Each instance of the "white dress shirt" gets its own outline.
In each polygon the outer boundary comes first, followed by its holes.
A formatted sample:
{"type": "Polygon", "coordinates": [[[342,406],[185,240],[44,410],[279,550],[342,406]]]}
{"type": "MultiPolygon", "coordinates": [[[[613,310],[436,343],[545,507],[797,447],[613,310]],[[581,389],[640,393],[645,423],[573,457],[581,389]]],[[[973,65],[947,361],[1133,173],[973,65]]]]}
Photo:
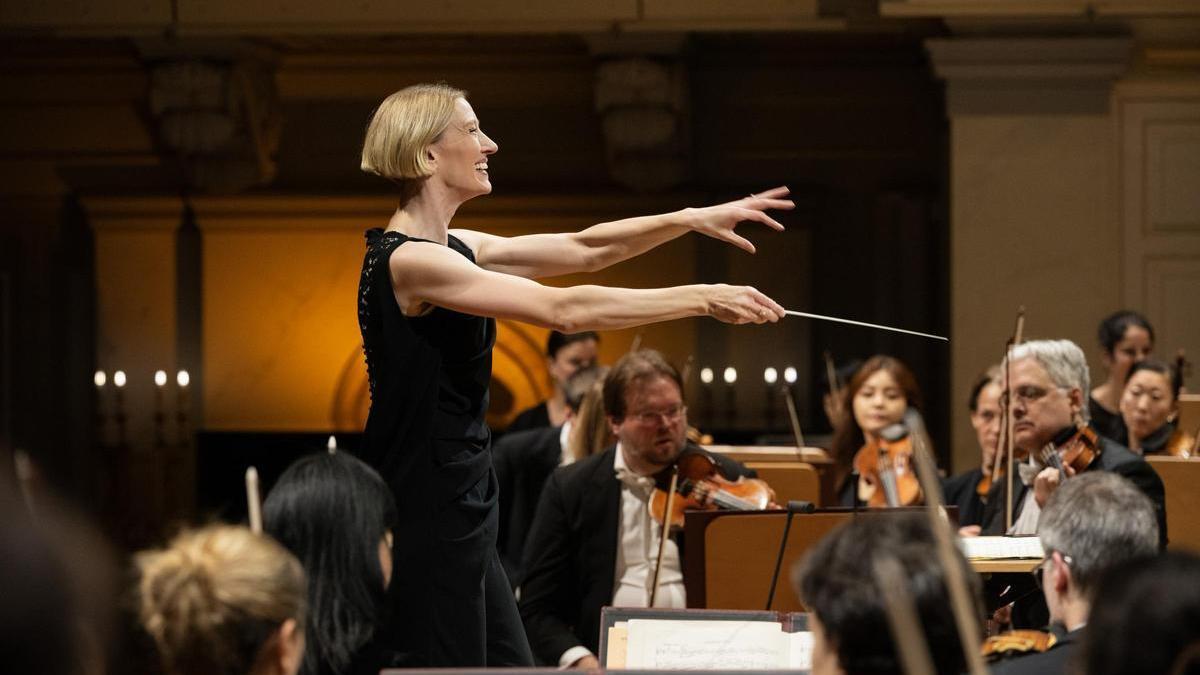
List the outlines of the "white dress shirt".
{"type": "MultiPolygon", "coordinates": [[[[649,512],[649,500],[654,488],[653,478],[635,474],[629,469],[624,457],[622,446],[618,442],[615,453],[614,469],[621,484],[619,543],[616,558],[612,607],[648,607],[661,532],[661,524],[654,521],[649,512]]],[[[669,538],[665,547],[658,591],[655,598],[655,607],[683,608],[687,606],[678,546],[669,538]]],[[[564,652],[559,661],[560,667],[567,667],[583,657],[592,653],[584,647],[578,646],[564,652]]]]}

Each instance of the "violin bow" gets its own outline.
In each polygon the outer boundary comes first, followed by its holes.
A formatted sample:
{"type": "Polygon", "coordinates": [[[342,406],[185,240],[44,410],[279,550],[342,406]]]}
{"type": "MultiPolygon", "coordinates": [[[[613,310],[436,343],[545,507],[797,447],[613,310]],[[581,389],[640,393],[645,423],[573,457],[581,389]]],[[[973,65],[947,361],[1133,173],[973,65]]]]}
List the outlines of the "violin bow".
{"type": "Polygon", "coordinates": [[[664,510],[662,527],[656,562],[652,578],[648,607],[654,607],[659,585],[660,573],[664,557],[666,543],[669,538],[671,518],[678,482],[678,465],[672,471],[669,491],[667,493],[664,510]]]}
{"type": "Polygon", "coordinates": [[[785,400],[789,415],[791,428],[797,447],[797,454],[798,458],[802,458],[804,448],[806,444],[803,436],[794,398],[791,390],[791,386],[785,384],[783,388],[785,396],[785,400]]]}
{"type": "Polygon", "coordinates": [[[823,356],[830,393],[834,400],[840,401],[842,393],[840,384],[837,377],[836,370],[833,358],[830,352],[827,350],[823,352],[823,356]]]}
{"type": "Polygon", "coordinates": [[[629,348],[628,353],[636,352],[640,350],[643,339],[643,333],[639,331],[634,337],[629,348]]]}
{"type": "Polygon", "coordinates": [[[1014,451],[1014,421],[1012,413],[1011,368],[1011,357],[1013,348],[1022,342],[1025,317],[1025,308],[1022,304],[1018,309],[1014,333],[1006,345],[1006,352],[1004,362],[1004,390],[1006,413],[1005,425],[1006,435],[1005,442],[1007,467],[1006,484],[1005,527],[1005,535],[1012,529],[1013,509],[1012,497],[1013,493],[1014,451]]]}
{"type": "Polygon", "coordinates": [[[943,568],[967,669],[970,675],[987,675],[980,649],[982,642],[979,625],[971,604],[968,588],[963,569],[956,556],[957,550],[954,543],[955,534],[951,528],[943,506],[940,487],[938,483],[936,466],[931,453],[923,423],[918,416],[913,416],[909,422],[917,475],[925,495],[926,511],[937,545],[939,559],[943,568]]]}
{"type": "Polygon", "coordinates": [[[252,466],[246,469],[245,478],[249,523],[250,529],[256,534],[262,535],[263,531],[261,504],[259,489],[258,473],[255,467],[252,466]]]}
{"type": "Polygon", "coordinates": [[[907,586],[907,580],[903,569],[894,556],[884,553],[875,557],[873,561],[873,571],[883,599],[887,620],[899,654],[903,672],[907,675],[922,675],[935,673],[928,646],[920,630],[921,624],[915,604],[907,586]]]}

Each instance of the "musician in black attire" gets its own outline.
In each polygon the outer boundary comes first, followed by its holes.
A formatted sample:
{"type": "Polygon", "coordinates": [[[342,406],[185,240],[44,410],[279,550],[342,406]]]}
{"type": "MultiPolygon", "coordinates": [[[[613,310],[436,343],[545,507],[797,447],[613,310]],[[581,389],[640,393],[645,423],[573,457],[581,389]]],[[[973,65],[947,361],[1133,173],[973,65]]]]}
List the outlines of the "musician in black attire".
{"type": "Polygon", "coordinates": [[[1098,339],[1103,351],[1103,359],[1107,374],[1106,380],[1091,390],[1087,403],[1090,426],[1099,434],[1122,445],[1127,444],[1127,431],[1119,409],[1119,404],[1131,367],[1148,356],[1153,349],[1154,333],[1152,326],[1145,317],[1135,311],[1121,310],[1105,318],[1098,327],[1098,339]]]}
{"type": "MultiPolygon", "coordinates": [[[[1067,340],[1040,340],[1023,343],[1012,351],[1009,375],[1012,398],[1014,446],[1028,453],[1028,458],[1016,464],[1013,472],[1012,527],[1006,532],[1005,514],[1007,477],[995,481],[985,507],[983,530],[984,534],[1035,534],[1039,515],[1050,495],[1076,472],[1068,465],[1061,472],[1041,458],[1041,451],[1049,444],[1059,448],[1081,437],[1088,421],[1085,397],[1089,381],[1086,359],[1078,346],[1067,340]]],[[[1098,456],[1083,471],[1110,471],[1128,479],[1148,497],[1155,506],[1162,545],[1166,543],[1165,493],[1161,479],[1146,460],[1100,435],[1097,445],[1098,456]]]]}
{"type": "Polygon", "coordinates": [[[485,422],[496,318],[514,319],[566,332],[621,328],[683,317],[709,315],[731,323],[761,323],[781,319],[784,308],[752,288],[714,284],[639,290],[586,286],[559,288],[539,285],[532,278],[596,270],[637,255],[693,230],[752,251],[754,246],[733,231],[739,222],[751,219],[782,230],[763,210],[792,207],[784,187],[722,205],[599,224],[576,233],[542,234],[509,238],[450,228],[450,221],[463,202],[491,191],[487,164],[498,147],[483,131],[463,92],[444,85],[415,85],[389,96],[372,115],[364,143],[361,168],[397,183],[400,204],[385,228],[369,230],[357,301],[372,400],[362,447],[362,457],[378,470],[395,495],[398,511],[393,552],[395,575],[388,592],[393,618],[381,637],[408,656],[408,666],[530,666],[532,659],[515,603],[496,552],[497,486],[489,450],[491,434],[485,422]]]}
{"type": "MultiPolygon", "coordinates": [[[[968,401],[972,427],[975,431],[981,455],[981,466],[942,480],[945,504],[958,506],[958,522],[960,526],[978,528],[982,524],[984,501],[978,493],[978,487],[985,474],[991,471],[996,453],[1000,432],[1000,398],[1002,393],[998,368],[993,367],[981,375],[972,387],[968,401]]],[[[979,534],[976,528],[970,533],[979,534]]]]}
{"type": "MultiPolygon", "coordinates": [[[[1087,472],[1076,479],[1070,480],[1052,494],[1040,516],[1037,531],[1045,558],[1035,572],[1049,611],[1050,631],[1056,641],[1046,652],[1018,656],[996,665],[992,671],[995,675],[1045,675],[1066,673],[1094,609],[1115,600],[1097,591],[1098,583],[1107,570],[1129,561],[1144,562],[1157,553],[1159,537],[1154,504],[1128,480],[1109,472],[1087,472]]],[[[1166,672],[1162,670],[1140,668],[1129,672],[1166,672]]]]}
{"type": "Polygon", "coordinates": [[[592,330],[568,335],[552,330],[547,337],[547,371],[551,378],[554,389],[550,398],[519,413],[506,429],[506,434],[548,427],[561,427],[567,419],[569,405],[565,393],[566,383],[576,372],[596,365],[599,335],[592,330]]]}

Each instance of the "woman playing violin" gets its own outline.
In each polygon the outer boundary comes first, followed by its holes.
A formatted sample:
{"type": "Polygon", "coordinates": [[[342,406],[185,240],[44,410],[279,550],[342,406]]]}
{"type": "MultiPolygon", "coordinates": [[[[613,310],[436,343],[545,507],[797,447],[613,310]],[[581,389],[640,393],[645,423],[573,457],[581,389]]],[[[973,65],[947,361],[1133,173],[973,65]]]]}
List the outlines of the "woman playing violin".
{"type": "Polygon", "coordinates": [[[835,430],[832,449],[837,469],[836,476],[839,486],[839,502],[845,506],[853,506],[859,500],[858,489],[860,476],[854,472],[854,457],[865,445],[879,442],[882,430],[901,421],[909,406],[921,408],[921,395],[914,376],[900,360],[887,355],[876,355],[864,362],[851,378],[843,394],[843,409],[851,412],[835,430]]]}
{"type": "Polygon", "coordinates": [[[1175,369],[1160,361],[1153,359],[1146,359],[1132,366],[1120,402],[1121,414],[1128,432],[1128,448],[1139,454],[1163,454],[1185,457],[1194,456],[1196,437],[1187,430],[1177,428],[1178,410],[1178,395],[1181,388],[1181,379],[1175,369]]]}

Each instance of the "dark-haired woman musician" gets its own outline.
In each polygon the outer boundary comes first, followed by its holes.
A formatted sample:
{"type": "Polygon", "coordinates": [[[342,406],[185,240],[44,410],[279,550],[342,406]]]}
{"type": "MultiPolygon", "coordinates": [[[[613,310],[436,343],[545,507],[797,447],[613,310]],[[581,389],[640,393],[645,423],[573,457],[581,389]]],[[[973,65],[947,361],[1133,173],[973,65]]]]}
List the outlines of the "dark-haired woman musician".
{"type": "Polygon", "coordinates": [[[1099,434],[1120,444],[1126,444],[1126,431],[1119,408],[1122,394],[1131,367],[1148,356],[1153,349],[1154,333],[1152,326],[1145,317],[1134,311],[1122,310],[1105,318],[1098,327],[1098,339],[1103,351],[1103,359],[1107,374],[1106,379],[1090,391],[1088,402],[1089,424],[1099,434]]]}
{"type": "Polygon", "coordinates": [[[879,432],[889,426],[900,422],[909,406],[921,409],[921,395],[915,378],[907,366],[897,358],[884,355],[876,355],[866,360],[850,379],[843,394],[842,409],[851,413],[843,416],[843,423],[835,429],[831,450],[834,458],[840,505],[853,506],[858,499],[858,475],[854,473],[854,456],[869,441],[877,441],[879,432]]]}

